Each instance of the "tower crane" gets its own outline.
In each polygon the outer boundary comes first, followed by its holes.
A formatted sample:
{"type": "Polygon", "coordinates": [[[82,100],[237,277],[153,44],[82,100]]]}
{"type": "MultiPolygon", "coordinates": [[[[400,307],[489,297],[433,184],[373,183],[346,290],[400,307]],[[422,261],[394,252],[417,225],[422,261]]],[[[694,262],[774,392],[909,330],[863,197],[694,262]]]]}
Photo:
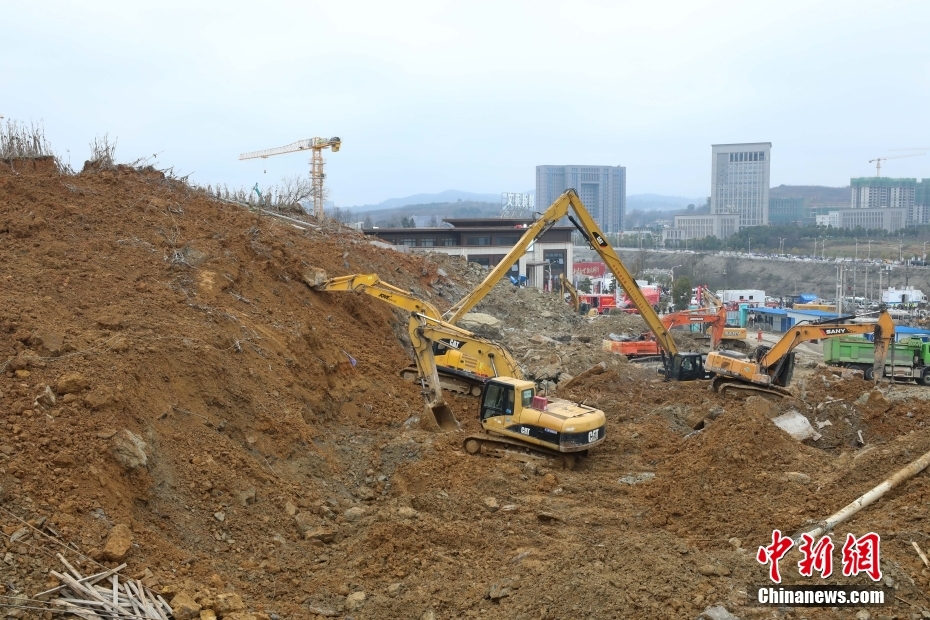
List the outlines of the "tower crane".
{"type": "Polygon", "coordinates": [[[240,160],[259,158],[267,158],[271,156],[306,150],[312,150],[311,165],[311,193],[313,201],[314,215],[318,220],[322,220],[324,216],[324,202],[323,181],[325,177],[323,170],[324,162],[322,156],[322,150],[328,148],[337,153],[342,145],[339,137],[333,137],[328,139],[316,137],[306,140],[301,140],[285,146],[244,153],[239,156],[240,160]]]}
{"type": "Polygon", "coordinates": [[[876,176],[880,178],[881,162],[886,160],[910,157],[922,155],[927,154],[924,152],[920,152],[918,153],[911,153],[902,155],[898,155],[886,157],[880,157],[870,160],[869,159],[869,163],[876,163],[876,176]]]}

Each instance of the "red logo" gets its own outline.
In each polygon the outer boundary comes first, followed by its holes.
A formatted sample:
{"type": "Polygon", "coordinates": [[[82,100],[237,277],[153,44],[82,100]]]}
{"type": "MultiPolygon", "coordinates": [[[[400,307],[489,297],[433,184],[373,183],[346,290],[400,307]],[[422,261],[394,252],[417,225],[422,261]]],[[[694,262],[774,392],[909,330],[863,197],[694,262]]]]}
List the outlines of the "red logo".
{"type": "Polygon", "coordinates": [[[857,539],[853,534],[847,534],[847,539],[842,549],[843,567],[843,576],[854,576],[864,571],[873,581],[881,581],[882,575],[879,564],[880,538],[878,534],[871,532],[857,539]]]}
{"type": "Polygon", "coordinates": [[[822,538],[814,545],[814,539],[807,534],[802,534],[803,541],[799,548],[803,555],[803,559],[798,562],[800,575],[809,577],[813,575],[813,570],[817,570],[823,578],[829,577],[833,572],[832,553],[834,545],[830,537],[826,536],[822,538]]]}
{"type": "Polygon", "coordinates": [[[778,565],[778,561],[790,550],[794,543],[790,538],[783,537],[780,530],[773,530],[772,537],[772,544],[766,547],[759,547],[757,554],[757,561],[762,564],[771,563],[770,570],[770,577],[773,582],[777,583],[781,583],[781,578],[778,565]]]}
{"type": "MultiPolygon", "coordinates": [[[[880,536],[873,531],[858,538],[852,534],[847,534],[846,541],[842,548],[842,574],[847,577],[865,573],[875,582],[882,580],[880,565],[880,536]]],[[[823,578],[829,577],[833,572],[833,551],[835,546],[830,536],[825,536],[817,541],[807,533],[801,535],[801,542],[798,548],[803,556],[798,565],[800,576],[813,577],[815,570],[823,578]]],[[[782,583],[778,563],[794,545],[794,540],[783,536],[780,530],[772,530],[772,544],[758,548],[757,560],[761,565],[769,564],[770,578],[774,583],[782,583]]]]}

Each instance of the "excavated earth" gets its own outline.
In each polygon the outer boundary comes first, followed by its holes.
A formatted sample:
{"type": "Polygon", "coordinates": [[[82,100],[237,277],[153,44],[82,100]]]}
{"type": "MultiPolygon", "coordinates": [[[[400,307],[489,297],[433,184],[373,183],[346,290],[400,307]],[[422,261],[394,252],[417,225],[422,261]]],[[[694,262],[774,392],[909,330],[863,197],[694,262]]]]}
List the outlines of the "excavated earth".
{"type": "MultiPolygon", "coordinates": [[[[607,440],[573,470],[466,455],[461,448],[463,434],[422,430],[420,390],[397,375],[410,361],[405,315],[367,295],[315,292],[308,285],[322,268],[329,276],[372,272],[445,308],[481,280],[482,272],[458,259],[402,254],[370,244],[362,234],[334,225],[297,224],[222,202],[156,171],[121,168],[64,176],[49,168],[13,173],[0,165],[0,520],[0,603],[39,606],[31,597],[58,582],[48,578],[60,552],[85,574],[126,561],[125,571],[171,599],[180,592],[231,620],[255,618],[694,618],[718,604],[739,618],[851,618],[859,609],[759,607],[751,599],[754,586],[767,584],[767,569],[754,558],[775,527],[790,535],[839,509],[930,448],[930,405],[919,386],[882,387],[821,368],[798,371],[789,400],[718,398],[705,383],[663,383],[653,371],[600,349],[607,335],[645,330],[639,317],[578,318],[556,296],[500,284],[478,308],[502,320],[501,336],[530,375],[548,377],[555,393],[601,408],[608,415],[607,440]],[[822,436],[798,443],[770,420],[793,409],[806,416],[822,436]],[[246,609],[234,613],[217,602],[238,595],[246,609]]],[[[882,571],[896,598],[870,617],[918,618],[930,611],[930,574],[913,550],[912,541],[929,551],[930,482],[925,471],[839,527],[834,536],[880,532],[882,571]]],[[[476,399],[448,397],[466,433],[478,431],[476,399]]],[[[800,578],[788,557],[781,564],[787,583],[818,583],[800,578]]],[[[49,612],[8,607],[10,617],[52,617],[49,612]]],[[[826,583],[871,584],[869,578],[832,576],[826,583]]]]}

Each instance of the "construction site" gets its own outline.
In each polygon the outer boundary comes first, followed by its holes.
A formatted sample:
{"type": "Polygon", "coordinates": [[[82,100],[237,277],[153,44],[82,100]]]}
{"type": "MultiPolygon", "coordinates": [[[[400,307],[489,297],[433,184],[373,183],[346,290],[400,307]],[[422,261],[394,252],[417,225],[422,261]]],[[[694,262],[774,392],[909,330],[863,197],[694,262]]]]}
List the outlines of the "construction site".
{"type": "MultiPolygon", "coordinates": [[[[526,242],[566,213],[625,288],[640,314],[582,315],[560,296],[514,285],[500,274],[443,254],[402,254],[334,221],[256,208],[222,199],[156,168],[89,161],[80,173],[62,169],[52,156],[0,161],[0,569],[0,602],[6,618],[54,617],[261,620],[332,618],[490,619],[731,618],[930,618],[930,479],[930,389],[917,382],[897,382],[856,369],[828,367],[810,342],[842,333],[873,336],[876,361],[893,335],[890,319],[797,328],[792,343],[738,355],[656,316],[571,189],[526,232],[526,242]],[[773,541],[773,529],[792,537],[814,530],[837,541],[833,575],[800,576],[798,544],[781,559],[781,585],[848,585],[885,592],[881,606],[760,606],[755,590],[774,583],[759,553],[773,541]],[[881,536],[879,575],[840,571],[841,541],[873,532],[881,536]],[[603,344],[620,333],[654,344],[659,360],[641,365],[603,344]],[[839,520],[828,518],[894,476],[891,484],[839,520]]],[[[723,329],[710,312],[695,320],[723,329]]]]}

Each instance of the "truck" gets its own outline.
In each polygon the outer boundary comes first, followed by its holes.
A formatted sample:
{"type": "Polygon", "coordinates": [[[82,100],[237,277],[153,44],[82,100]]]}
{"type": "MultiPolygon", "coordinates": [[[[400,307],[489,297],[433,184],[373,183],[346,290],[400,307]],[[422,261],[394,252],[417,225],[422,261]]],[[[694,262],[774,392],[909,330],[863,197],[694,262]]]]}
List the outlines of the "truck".
{"type": "MultiPolygon", "coordinates": [[[[903,338],[891,346],[886,356],[883,376],[898,379],[911,379],[923,385],[930,386],[930,343],[918,337],[903,338]]],[[[863,370],[865,380],[874,380],[873,368],[875,347],[874,342],[862,337],[847,337],[823,341],[824,362],[828,365],[863,370]]]]}
{"type": "MultiPolygon", "coordinates": [[[[654,310],[658,311],[661,295],[661,290],[656,286],[643,286],[640,290],[654,310]]],[[[625,313],[634,314],[640,314],[638,310],[627,294],[624,294],[622,299],[618,307],[625,313]]]]}

